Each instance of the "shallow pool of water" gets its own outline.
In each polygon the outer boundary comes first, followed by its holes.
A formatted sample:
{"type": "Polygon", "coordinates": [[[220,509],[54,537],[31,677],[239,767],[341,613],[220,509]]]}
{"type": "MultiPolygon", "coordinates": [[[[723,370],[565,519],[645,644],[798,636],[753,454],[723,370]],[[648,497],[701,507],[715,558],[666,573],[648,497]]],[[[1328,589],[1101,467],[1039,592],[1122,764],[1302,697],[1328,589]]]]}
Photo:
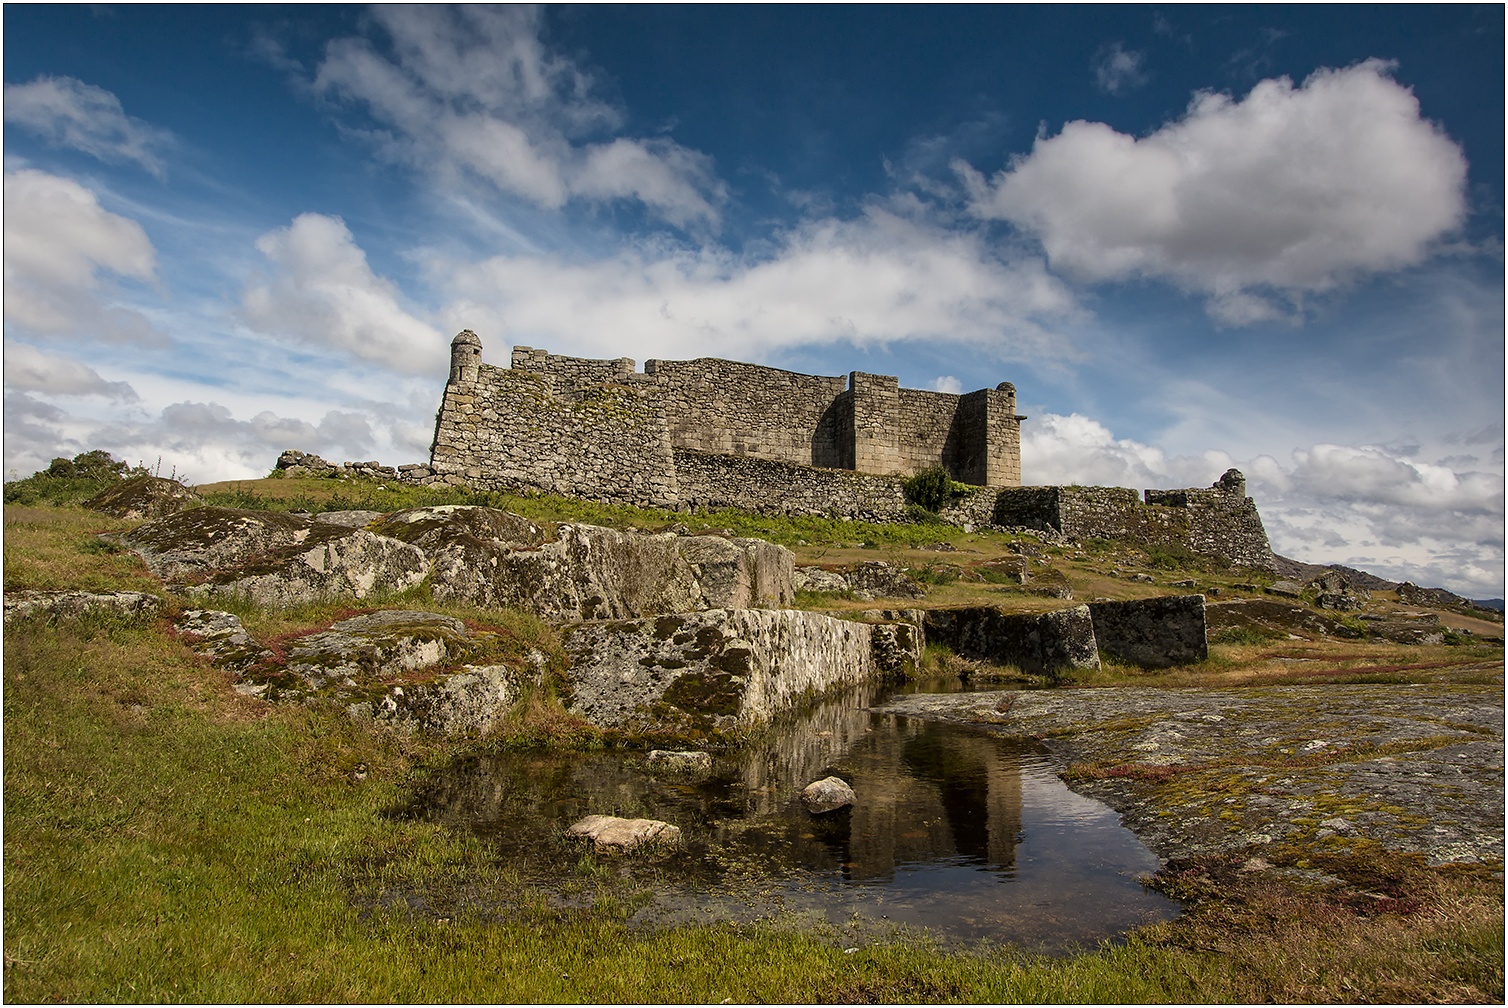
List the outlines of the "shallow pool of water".
{"type": "Polygon", "coordinates": [[[875,688],[862,688],[781,724],[762,746],[717,758],[711,776],[697,781],[652,776],[639,753],[519,754],[462,761],[436,777],[406,812],[477,831],[551,905],[566,906],[600,897],[602,888],[582,885],[583,876],[636,895],[630,921],[647,925],[767,919],[828,935],[846,945],[860,945],[897,929],[924,929],[945,945],[1010,944],[1056,954],[1177,915],[1177,904],[1145,889],[1138,880],[1158,870],[1158,862],[1105,805],[1072,792],[1056,777],[1054,757],[1032,740],[868,711],[883,698],[875,688]],[[562,835],[571,824],[589,813],[663,819],[683,829],[684,846],[661,856],[587,859],[562,835]],[[803,786],[830,773],[848,780],[859,798],[854,808],[813,816],[798,801],[803,786]]]}

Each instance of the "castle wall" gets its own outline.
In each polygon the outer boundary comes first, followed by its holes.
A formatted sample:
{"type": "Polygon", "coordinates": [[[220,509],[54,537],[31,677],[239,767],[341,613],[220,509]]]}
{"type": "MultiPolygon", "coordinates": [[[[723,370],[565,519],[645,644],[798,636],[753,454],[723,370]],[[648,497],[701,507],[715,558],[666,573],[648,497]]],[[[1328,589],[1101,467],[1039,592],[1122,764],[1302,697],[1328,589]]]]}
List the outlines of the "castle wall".
{"type": "Polygon", "coordinates": [[[639,503],[673,505],[679,500],[668,429],[660,407],[643,389],[620,385],[601,385],[580,390],[557,385],[557,377],[484,365],[477,367],[475,379],[447,382],[432,449],[429,480],[500,490],[535,488],[564,494],[639,503]]]}
{"type": "Polygon", "coordinates": [[[722,454],[765,458],[809,466],[852,469],[851,454],[843,434],[851,410],[838,400],[845,398],[846,382],[842,377],[811,376],[767,367],[712,358],[687,361],[646,361],[644,378],[652,380],[664,409],[674,447],[722,454]]]}
{"type": "Polygon", "coordinates": [[[1245,496],[1244,480],[1232,469],[1214,487],[1166,491],[1146,490],[1145,501],[1134,490],[1123,488],[1064,486],[1002,488],[996,498],[993,520],[996,525],[1040,529],[1074,539],[1099,538],[1138,541],[1149,545],[1176,544],[1206,555],[1222,557],[1237,565],[1266,569],[1274,567],[1270,545],[1253,499],[1245,496]]]}
{"type": "Polygon", "coordinates": [[[673,452],[678,490],[684,503],[694,507],[733,507],[759,511],[800,515],[834,515],[862,520],[891,521],[904,515],[908,501],[898,480],[844,470],[802,466],[777,460],[703,452],[698,450],[677,448],[673,452]]]}
{"type": "Polygon", "coordinates": [[[543,350],[516,345],[511,352],[511,368],[516,371],[527,372],[554,379],[557,386],[568,388],[582,388],[599,384],[628,382],[635,378],[634,361],[628,358],[605,360],[584,359],[550,354],[543,350]]]}

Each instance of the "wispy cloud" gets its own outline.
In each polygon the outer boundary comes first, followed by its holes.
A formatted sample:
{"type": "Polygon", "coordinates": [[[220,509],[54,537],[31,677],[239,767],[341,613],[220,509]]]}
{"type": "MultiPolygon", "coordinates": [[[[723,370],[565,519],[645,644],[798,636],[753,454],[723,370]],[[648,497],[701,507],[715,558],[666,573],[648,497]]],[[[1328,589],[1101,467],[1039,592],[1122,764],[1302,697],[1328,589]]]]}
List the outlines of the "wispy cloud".
{"type": "Polygon", "coordinates": [[[39,134],[51,143],[79,150],[103,161],[118,163],[134,163],[159,177],[165,174],[165,166],[159,151],[172,143],[171,134],[125,113],[119,99],[111,92],[67,76],[40,76],[27,84],[5,84],[4,89],[4,117],[6,122],[16,124],[39,134]]]}
{"type": "Polygon", "coordinates": [[[583,263],[533,256],[501,256],[474,263],[437,258],[429,266],[433,284],[445,292],[447,328],[471,327],[481,334],[506,333],[508,338],[592,354],[634,346],[646,357],[718,355],[760,360],[784,348],[830,344],[881,345],[909,340],[942,339],[984,348],[1002,359],[1062,360],[1076,351],[1056,327],[1079,311],[1073,296],[1034,259],[1002,260],[978,233],[948,230],[875,206],[853,221],[822,219],[791,230],[763,257],[741,257],[716,246],[639,245],[606,259],[583,263]]]}
{"type": "Polygon", "coordinates": [[[331,41],[313,82],[316,92],[365,107],[376,127],[364,135],[389,157],[425,171],[449,185],[481,184],[552,210],[573,201],[600,203],[624,200],[635,202],[674,225],[716,228],[726,191],[707,156],[664,137],[637,138],[613,135],[621,128],[621,113],[594,95],[591,77],[567,59],[548,51],[539,38],[539,10],[520,6],[405,7],[378,6],[373,15],[387,34],[388,52],[366,37],[331,41]]]}
{"type": "Polygon", "coordinates": [[[1117,97],[1145,84],[1148,78],[1144,68],[1145,54],[1139,51],[1126,50],[1121,42],[1117,41],[1100,49],[1096,54],[1092,64],[1096,82],[1100,89],[1117,97]]]}
{"type": "Polygon", "coordinates": [[[1206,296],[1211,316],[1231,326],[1292,316],[1303,294],[1329,290],[1351,278],[1417,264],[1464,219],[1466,162],[1456,143],[1423,117],[1413,93],[1389,78],[1390,64],[1370,60],[1342,70],[1320,70],[1296,88],[1287,77],[1262,81],[1242,100],[1208,92],[1197,95],[1184,117],[1143,138],[1127,136],[1102,123],[1072,121],[988,181],[965,163],[955,165],[971,190],[974,211],[982,217],[1009,221],[1038,236],[1054,268],[1091,281],[1160,277],[1206,296]]]}

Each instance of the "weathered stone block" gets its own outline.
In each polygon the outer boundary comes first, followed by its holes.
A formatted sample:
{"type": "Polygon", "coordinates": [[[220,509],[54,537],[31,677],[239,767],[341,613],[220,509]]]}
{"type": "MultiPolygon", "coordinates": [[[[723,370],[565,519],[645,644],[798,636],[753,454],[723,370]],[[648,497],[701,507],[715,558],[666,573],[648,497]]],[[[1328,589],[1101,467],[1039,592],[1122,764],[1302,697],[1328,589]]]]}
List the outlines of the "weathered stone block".
{"type": "Polygon", "coordinates": [[[1147,668],[1162,668],[1206,660],[1208,654],[1206,636],[1205,599],[1203,595],[1187,595],[1135,600],[1089,603],[1095,638],[1101,652],[1115,659],[1147,668]]]}
{"type": "Polygon", "coordinates": [[[960,656],[1013,666],[1028,674],[1049,675],[1079,669],[1095,669],[1100,667],[1092,620],[1087,606],[1080,605],[1043,614],[1006,613],[991,607],[928,610],[923,617],[926,641],[946,644],[960,656]]]}

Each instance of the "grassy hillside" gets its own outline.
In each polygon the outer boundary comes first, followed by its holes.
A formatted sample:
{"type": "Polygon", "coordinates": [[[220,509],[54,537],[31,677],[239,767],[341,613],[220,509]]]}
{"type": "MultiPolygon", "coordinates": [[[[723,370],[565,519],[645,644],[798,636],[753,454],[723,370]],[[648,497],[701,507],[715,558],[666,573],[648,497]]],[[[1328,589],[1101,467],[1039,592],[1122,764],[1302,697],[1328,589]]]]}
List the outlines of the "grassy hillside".
{"type": "MultiPolygon", "coordinates": [[[[478,746],[599,744],[541,698],[498,738],[462,744],[365,731],[306,711],[246,698],[168,633],[164,621],[98,618],[81,622],[16,621],[6,627],[4,649],[4,993],[7,1001],[145,1001],[906,1002],[1501,1001],[1502,883],[1474,875],[1392,865],[1418,897],[1411,914],[1379,916],[1230,881],[1185,892],[1194,907],[1183,919],[1062,961],[1037,960],[1006,949],[964,957],[910,942],[871,946],[850,955],[815,936],[758,925],[634,931],[609,890],[579,911],[528,905],[496,913],[513,885],[475,838],[439,826],[385,817],[427,770],[478,746]],[[425,900],[457,909],[443,916],[406,909],[425,900]]],[[[983,561],[1009,551],[1008,541],[937,526],[888,526],[605,508],[554,498],[487,498],[480,500],[544,520],[584,520],[649,529],[677,522],[772,537],[814,564],[895,557],[918,570],[983,561]],[[957,546],[957,554],[910,548],[941,542],[957,546]]],[[[5,509],[5,588],[161,589],[133,556],[99,544],[92,533],[130,524],[38,499],[5,509]]],[[[415,491],[308,480],[265,480],[201,489],[214,504],[388,509],[440,501],[415,491]]],[[[256,633],[272,635],[328,624],[335,606],[246,616],[256,633]]],[[[550,628],[517,614],[485,613],[530,647],[553,648],[550,628]]],[[[1094,592],[1107,559],[1071,551],[1060,557],[1070,579],[1094,592]]],[[[1230,645],[1207,674],[1233,676],[1264,653],[1256,645],[1230,645]]],[[[936,598],[988,597],[992,583],[963,578],[935,587],[936,598]]],[[[609,872],[587,857],[561,871],[589,893],[609,872]]]]}

